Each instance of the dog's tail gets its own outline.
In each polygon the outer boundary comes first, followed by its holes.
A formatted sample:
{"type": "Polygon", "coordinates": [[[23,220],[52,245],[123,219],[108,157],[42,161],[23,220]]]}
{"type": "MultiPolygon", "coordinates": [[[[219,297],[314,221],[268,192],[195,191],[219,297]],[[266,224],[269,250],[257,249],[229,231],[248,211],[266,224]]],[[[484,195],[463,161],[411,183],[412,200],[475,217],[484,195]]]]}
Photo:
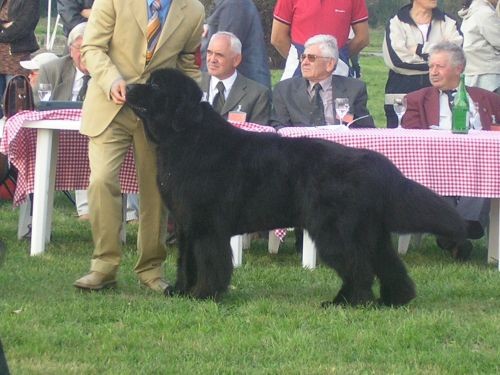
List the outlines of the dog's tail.
{"type": "Polygon", "coordinates": [[[389,206],[386,211],[386,224],[390,231],[398,233],[431,233],[436,235],[448,237],[459,242],[463,241],[466,237],[466,226],[464,221],[455,208],[441,197],[429,189],[409,179],[402,177],[399,181],[387,190],[389,196],[387,201],[389,206]]]}

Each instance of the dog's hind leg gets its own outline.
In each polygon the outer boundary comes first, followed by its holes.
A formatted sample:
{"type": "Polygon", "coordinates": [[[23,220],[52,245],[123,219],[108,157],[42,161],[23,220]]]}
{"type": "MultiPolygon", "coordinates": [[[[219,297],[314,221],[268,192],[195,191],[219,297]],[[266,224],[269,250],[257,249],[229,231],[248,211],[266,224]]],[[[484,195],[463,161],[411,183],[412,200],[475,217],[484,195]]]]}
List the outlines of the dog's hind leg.
{"type": "Polygon", "coordinates": [[[380,279],[380,299],[383,304],[389,306],[401,306],[406,304],[416,296],[415,286],[408,274],[405,266],[393,247],[391,242],[390,233],[386,232],[379,237],[376,251],[372,256],[372,261],[376,276],[380,279]]]}
{"type": "Polygon", "coordinates": [[[322,303],[323,308],[333,304],[338,305],[365,305],[374,301],[374,296],[372,290],[374,275],[371,265],[365,254],[362,243],[351,239],[343,232],[338,230],[333,233],[331,227],[327,230],[319,231],[315,233],[311,233],[311,237],[314,241],[319,254],[324,263],[335,269],[338,274],[341,278],[343,283],[341,288],[333,301],[327,301],[322,303]]]}
{"type": "Polygon", "coordinates": [[[201,299],[212,298],[216,298],[226,291],[230,282],[233,269],[232,257],[232,253],[230,245],[230,236],[224,236],[217,234],[215,231],[209,235],[204,236],[194,240],[194,254],[196,261],[196,271],[197,269],[196,283],[191,290],[190,293],[193,297],[201,299]]]}

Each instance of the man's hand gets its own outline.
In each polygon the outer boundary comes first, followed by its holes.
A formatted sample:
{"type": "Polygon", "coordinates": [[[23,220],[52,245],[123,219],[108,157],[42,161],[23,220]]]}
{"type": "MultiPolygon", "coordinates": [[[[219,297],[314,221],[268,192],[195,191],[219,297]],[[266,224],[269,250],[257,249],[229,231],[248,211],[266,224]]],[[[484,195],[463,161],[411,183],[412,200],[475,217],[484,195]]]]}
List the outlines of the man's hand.
{"type": "Polygon", "coordinates": [[[121,79],[117,79],[113,84],[111,88],[110,93],[112,99],[114,103],[120,105],[125,103],[126,99],[126,84],[125,80],[121,79]]]}
{"type": "Polygon", "coordinates": [[[91,12],[91,8],[87,8],[83,9],[80,13],[81,16],[88,19],[90,16],[91,12]]]}

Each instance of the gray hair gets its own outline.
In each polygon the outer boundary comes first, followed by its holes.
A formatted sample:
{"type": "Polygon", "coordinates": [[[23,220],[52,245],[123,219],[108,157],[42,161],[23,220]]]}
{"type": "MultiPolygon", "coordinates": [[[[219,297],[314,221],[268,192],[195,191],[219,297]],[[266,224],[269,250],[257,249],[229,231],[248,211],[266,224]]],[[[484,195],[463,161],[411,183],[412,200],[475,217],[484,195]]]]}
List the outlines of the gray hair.
{"type": "Polygon", "coordinates": [[[213,39],[217,37],[224,36],[228,38],[230,43],[230,48],[233,52],[237,54],[241,54],[242,46],[242,44],[238,37],[234,34],[230,32],[226,31],[220,31],[213,34],[210,39],[211,43],[213,39]]]}
{"type": "Polygon", "coordinates": [[[83,37],[87,22],[83,22],[79,24],[72,28],[68,36],[67,43],[68,46],[71,46],[78,38],[83,37]]]}
{"type": "Polygon", "coordinates": [[[450,61],[453,67],[461,66],[463,71],[466,65],[466,58],[462,48],[459,46],[450,42],[444,41],[438,43],[431,47],[429,53],[429,57],[436,53],[441,53],[443,52],[448,54],[450,58],[450,61]]]}
{"type": "Polygon", "coordinates": [[[336,58],[334,59],[339,60],[339,54],[337,41],[335,37],[330,35],[323,34],[319,34],[311,37],[305,43],[305,48],[315,45],[319,45],[318,46],[322,53],[324,57],[336,58]]]}

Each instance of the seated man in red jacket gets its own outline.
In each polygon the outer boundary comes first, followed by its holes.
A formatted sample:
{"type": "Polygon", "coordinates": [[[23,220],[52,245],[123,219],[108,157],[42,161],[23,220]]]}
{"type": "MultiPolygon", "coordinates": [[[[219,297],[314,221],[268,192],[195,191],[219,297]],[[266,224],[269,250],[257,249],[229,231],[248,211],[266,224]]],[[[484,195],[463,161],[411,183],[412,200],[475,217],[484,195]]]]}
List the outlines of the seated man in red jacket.
{"type": "MultiPolygon", "coordinates": [[[[429,76],[432,86],[415,91],[407,95],[407,110],[402,120],[403,127],[427,129],[433,126],[438,126],[443,129],[451,129],[451,108],[450,103],[459,84],[460,76],[464,70],[466,62],[464,53],[460,47],[448,42],[442,42],[434,46],[429,55],[429,76]]],[[[500,119],[500,96],[496,94],[480,88],[472,87],[467,87],[469,102],[471,127],[489,130],[494,115],[498,123],[500,119]]],[[[444,197],[454,205],[468,224],[468,237],[472,239],[481,238],[484,234],[484,229],[488,226],[489,212],[489,200],[482,198],[460,197],[444,197]]],[[[438,238],[437,242],[440,247],[450,251],[455,258],[461,260],[467,260],[472,250],[472,243],[468,241],[458,244],[445,238],[438,238]]]]}
{"type": "MultiPolygon", "coordinates": [[[[449,91],[453,96],[459,84],[460,76],[464,71],[466,63],[465,56],[461,48],[449,42],[441,42],[433,47],[429,55],[429,76],[432,86],[415,91],[407,95],[407,110],[402,120],[403,127],[427,129],[432,125],[439,125],[440,128],[451,129],[451,111],[449,103],[449,91]]],[[[500,120],[500,96],[487,90],[475,87],[467,87],[469,98],[469,106],[471,110],[471,121],[475,118],[476,111],[479,112],[478,120],[484,130],[489,130],[494,115],[498,124],[500,120]],[[478,106],[476,110],[475,103],[478,106]]]]}

